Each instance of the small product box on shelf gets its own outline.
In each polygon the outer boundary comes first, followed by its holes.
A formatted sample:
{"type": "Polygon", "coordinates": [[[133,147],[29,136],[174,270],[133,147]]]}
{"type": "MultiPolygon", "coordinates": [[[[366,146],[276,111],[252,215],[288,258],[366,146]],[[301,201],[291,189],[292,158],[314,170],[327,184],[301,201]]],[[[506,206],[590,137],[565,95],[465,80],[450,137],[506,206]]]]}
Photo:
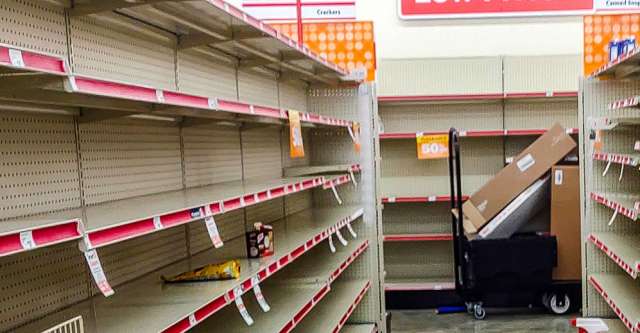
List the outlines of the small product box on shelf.
{"type": "Polygon", "coordinates": [[[258,258],[270,256],[274,254],[274,234],[272,226],[263,224],[259,222],[254,224],[254,230],[246,233],[247,255],[250,258],[258,258]]]}

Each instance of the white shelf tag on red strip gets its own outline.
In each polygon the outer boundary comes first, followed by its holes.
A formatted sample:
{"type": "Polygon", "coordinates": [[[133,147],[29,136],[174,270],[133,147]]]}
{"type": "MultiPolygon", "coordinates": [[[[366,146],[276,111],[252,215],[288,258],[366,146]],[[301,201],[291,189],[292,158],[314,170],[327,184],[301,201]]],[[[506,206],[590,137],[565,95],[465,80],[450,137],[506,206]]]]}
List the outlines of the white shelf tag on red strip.
{"type": "Polygon", "coordinates": [[[28,230],[20,232],[20,242],[23,248],[27,250],[35,248],[37,246],[33,237],[32,231],[31,230],[28,230]]]}
{"type": "Polygon", "coordinates": [[[437,196],[429,196],[428,198],[428,202],[435,202],[437,200],[437,196]]]}
{"type": "Polygon", "coordinates": [[[253,277],[252,280],[253,290],[257,301],[264,313],[265,312],[269,312],[271,308],[270,307],[268,303],[266,301],[259,285],[259,281],[258,277],[253,277]]]}
{"type": "Polygon", "coordinates": [[[159,89],[157,89],[156,92],[156,98],[159,103],[165,103],[165,100],[163,91],[159,89]]]}
{"type": "Polygon", "coordinates": [[[345,239],[341,233],[339,228],[337,228],[336,231],[336,235],[340,242],[343,246],[347,246],[348,244],[347,240],[345,239]]]}
{"type": "Polygon", "coordinates": [[[208,105],[209,109],[213,109],[214,110],[218,109],[219,104],[218,103],[218,99],[216,98],[208,98],[208,105]]]}
{"type": "Polygon", "coordinates": [[[159,230],[163,229],[163,226],[161,222],[161,218],[158,216],[154,216],[153,219],[154,228],[157,230],[159,230]]]}
{"type": "Polygon", "coordinates": [[[330,251],[333,253],[337,252],[336,251],[336,249],[333,243],[333,240],[332,233],[330,233],[328,238],[329,242],[330,251]]]}
{"type": "Polygon", "coordinates": [[[355,178],[355,176],[352,168],[350,168],[349,171],[350,178],[352,182],[357,189],[358,185],[358,184],[355,178]]]}
{"type": "Polygon", "coordinates": [[[215,221],[214,217],[212,216],[207,216],[204,220],[209,236],[215,248],[219,248],[223,246],[224,245],[215,221]]]}
{"type": "Polygon", "coordinates": [[[113,290],[108,282],[96,250],[95,249],[84,252],[85,258],[89,267],[94,280],[97,286],[104,296],[108,297],[114,294],[113,290]]]}
{"type": "Polygon", "coordinates": [[[11,64],[16,67],[24,68],[25,66],[24,60],[22,55],[22,51],[14,49],[9,49],[9,56],[11,64]]]}
{"type": "Polygon", "coordinates": [[[197,323],[197,321],[195,317],[195,314],[191,313],[193,314],[190,314],[188,318],[190,326],[190,327],[194,327],[197,323]]]}
{"type": "Polygon", "coordinates": [[[245,322],[248,326],[252,326],[254,322],[253,318],[251,316],[248,312],[244,303],[242,299],[242,287],[238,287],[233,290],[235,291],[234,292],[235,304],[237,308],[245,322]]]}

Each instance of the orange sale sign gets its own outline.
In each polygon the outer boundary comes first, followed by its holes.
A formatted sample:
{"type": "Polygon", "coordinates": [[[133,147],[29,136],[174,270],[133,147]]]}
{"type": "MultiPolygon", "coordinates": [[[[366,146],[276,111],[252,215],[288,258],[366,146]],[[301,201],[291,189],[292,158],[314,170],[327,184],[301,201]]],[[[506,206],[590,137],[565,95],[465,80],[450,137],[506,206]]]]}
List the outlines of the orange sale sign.
{"type": "Polygon", "coordinates": [[[303,143],[302,130],[300,120],[300,115],[298,111],[288,110],[289,117],[290,129],[290,158],[297,158],[304,157],[305,155],[303,143]]]}
{"type": "Polygon", "coordinates": [[[447,134],[439,135],[426,135],[418,134],[416,137],[417,143],[417,147],[418,159],[441,159],[449,157],[449,138],[447,134]]]}

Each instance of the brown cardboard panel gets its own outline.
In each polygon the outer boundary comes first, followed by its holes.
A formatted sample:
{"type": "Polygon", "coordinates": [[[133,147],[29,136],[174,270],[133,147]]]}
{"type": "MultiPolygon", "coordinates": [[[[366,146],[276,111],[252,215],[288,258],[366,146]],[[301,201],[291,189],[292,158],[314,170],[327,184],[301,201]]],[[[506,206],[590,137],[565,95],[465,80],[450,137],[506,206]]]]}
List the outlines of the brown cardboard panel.
{"type": "Polygon", "coordinates": [[[556,236],[558,243],[558,265],[554,272],[554,280],[581,280],[581,228],[580,205],[580,175],[578,166],[556,166],[552,168],[551,203],[551,234],[556,236]]]}
{"type": "Polygon", "coordinates": [[[470,197],[463,207],[463,212],[474,227],[464,230],[470,233],[474,233],[478,231],[505,207],[517,196],[561,160],[576,147],[576,143],[561,125],[556,124],[515,158],[513,163],[504,168],[492,179],[470,197]]]}

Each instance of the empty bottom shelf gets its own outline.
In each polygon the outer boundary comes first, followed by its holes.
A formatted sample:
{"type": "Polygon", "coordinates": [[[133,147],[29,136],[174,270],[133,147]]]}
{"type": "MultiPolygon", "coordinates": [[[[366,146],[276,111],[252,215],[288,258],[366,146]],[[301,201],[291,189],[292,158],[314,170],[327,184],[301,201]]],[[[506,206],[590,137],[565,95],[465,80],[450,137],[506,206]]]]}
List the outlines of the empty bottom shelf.
{"type": "Polygon", "coordinates": [[[377,332],[375,325],[371,324],[360,324],[356,325],[345,325],[341,331],[343,333],[373,333],[377,332]]]}
{"type": "Polygon", "coordinates": [[[401,279],[387,278],[385,282],[385,291],[428,291],[451,290],[455,290],[455,283],[453,282],[453,278],[441,277],[443,278],[427,278],[419,279],[403,278],[401,279]]]}
{"type": "Polygon", "coordinates": [[[594,274],[589,277],[590,283],[604,299],[614,311],[630,332],[640,332],[640,304],[638,301],[640,298],[640,285],[628,276],[620,274],[594,274]]]}

